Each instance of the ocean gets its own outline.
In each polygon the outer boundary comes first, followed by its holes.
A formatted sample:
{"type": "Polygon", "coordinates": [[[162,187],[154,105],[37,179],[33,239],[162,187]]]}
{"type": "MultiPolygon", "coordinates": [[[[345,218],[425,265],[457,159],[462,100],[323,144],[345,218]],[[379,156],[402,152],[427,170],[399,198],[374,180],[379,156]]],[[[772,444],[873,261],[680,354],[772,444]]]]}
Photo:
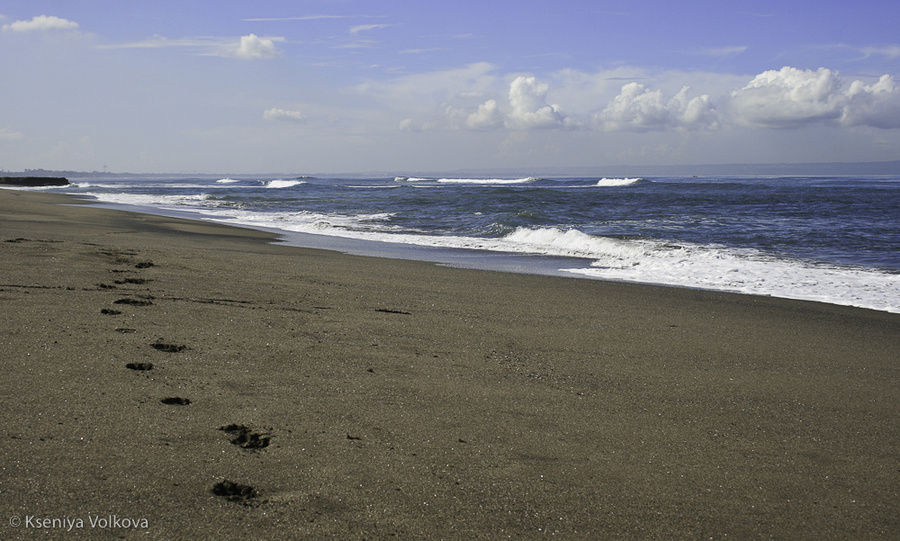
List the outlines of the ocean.
{"type": "Polygon", "coordinates": [[[661,177],[633,178],[451,178],[427,177],[343,178],[237,176],[231,178],[201,176],[70,178],[71,186],[40,189],[91,198],[99,205],[252,227],[279,233],[287,244],[369,255],[426,260],[456,266],[654,284],[808,300],[900,313],[900,177],[805,176],[661,177]]]}

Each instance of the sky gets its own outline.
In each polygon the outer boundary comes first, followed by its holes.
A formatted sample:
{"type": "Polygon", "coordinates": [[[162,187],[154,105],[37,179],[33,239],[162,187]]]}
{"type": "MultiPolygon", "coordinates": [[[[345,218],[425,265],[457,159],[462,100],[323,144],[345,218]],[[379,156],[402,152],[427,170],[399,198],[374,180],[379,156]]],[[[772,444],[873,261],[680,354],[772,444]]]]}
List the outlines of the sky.
{"type": "Polygon", "coordinates": [[[396,173],[511,168],[523,171],[575,167],[602,168],[621,165],[839,162],[900,160],[900,8],[898,0],[710,0],[673,2],[660,0],[510,0],[437,2],[397,0],[224,1],[0,0],[0,170],[42,169],[147,173],[338,173],[382,171],[396,173]]]}

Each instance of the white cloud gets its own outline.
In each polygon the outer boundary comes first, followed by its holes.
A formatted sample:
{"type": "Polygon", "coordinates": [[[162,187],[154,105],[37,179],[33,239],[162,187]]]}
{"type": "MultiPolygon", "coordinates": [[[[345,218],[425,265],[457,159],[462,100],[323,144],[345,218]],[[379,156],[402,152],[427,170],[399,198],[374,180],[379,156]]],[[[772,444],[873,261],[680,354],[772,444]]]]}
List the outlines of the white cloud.
{"type": "Polygon", "coordinates": [[[248,59],[267,58],[272,58],[280,56],[280,52],[276,49],[274,43],[277,39],[279,42],[282,38],[262,38],[253,34],[240,37],[240,43],[233,55],[238,58],[248,59]]]}
{"type": "Polygon", "coordinates": [[[447,48],[441,47],[436,47],[432,48],[428,48],[406,49],[402,50],[397,53],[403,55],[408,54],[422,54],[432,52],[442,51],[447,50],[447,48]]]}
{"type": "Polygon", "coordinates": [[[12,23],[3,25],[2,28],[4,31],[25,32],[51,30],[75,30],[79,27],[78,23],[54,16],[41,15],[33,17],[30,21],[16,21],[12,23]]]}
{"type": "Polygon", "coordinates": [[[839,91],[839,83],[837,73],[823,67],[816,71],[799,69],[787,66],[779,70],[769,70],[758,75],[743,88],[732,93],[731,98],[732,109],[738,121],[749,126],[779,128],[792,128],[827,120],[835,120],[841,117],[843,98],[839,91]]]}
{"type": "Polygon", "coordinates": [[[406,75],[389,80],[372,80],[355,86],[351,89],[355,94],[376,100],[393,108],[409,109],[416,108],[426,111],[433,111],[436,103],[444,102],[463,95],[479,95],[496,90],[501,87],[496,85],[498,78],[492,74],[496,68],[491,64],[482,62],[467,65],[460,68],[406,75]]]}
{"type": "Polygon", "coordinates": [[[260,37],[250,33],[236,41],[235,38],[221,37],[204,37],[170,38],[157,35],[141,41],[108,45],[97,45],[98,49],[148,49],[171,48],[194,48],[200,50],[199,55],[246,59],[265,59],[278,57],[282,54],[275,48],[275,42],[285,41],[283,37],[260,37]]]}
{"type": "MultiPolygon", "coordinates": [[[[173,39],[158,35],[155,35],[142,41],[116,44],[97,45],[96,48],[101,49],[150,49],[174,47],[202,47],[225,50],[233,39],[228,42],[222,41],[217,41],[212,38],[179,38],[173,39]]],[[[232,50],[235,46],[232,44],[232,50]]]]}
{"type": "Polygon", "coordinates": [[[824,68],[815,71],[784,67],[780,70],[770,70],[758,75],[745,87],[731,94],[731,109],[737,121],[748,126],[776,128],[795,128],[820,123],[832,123],[850,126],[863,125],[887,129],[900,127],[900,90],[889,75],[883,75],[877,83],[869,85],[857,80],[848,84],[839,77],[837,72],[824,68]]]}
{"type": "Polygon", "coordinates": [[[649,131],[715,129],[719,127],[719,115],[709,95],[689,96],[689,87],[684,86],[670,98],[665,97],[661,90],[652,91],[637,83],[622,85],[619,95],[612,97],[605,109],[592,115],[591,111],[601,97],[613,91],[608,83],[624,73],[618,71],[593,75],[567,70],[552,76],[553,95],[565,98],[566,108],[548,101],[552,84],[538,81],[534,76],[516,76],[509,84],[505,99],[496,97],[499,89],[477,92],[457,92],[456,97],[462,102],[466,96],[480,97],[477,103],[470,102],[466,105],[445,105],[441,110],[444,123],[427,123],[425,127],[447,127],[486,130],[505,128],[512,130],[550,129],[580,129],[592,124],[608,131],[649,131]]]}
{"type": "Polygon", "coordinates": [[[355,35],[361,32],[367,31],[375,29],[386,28],[392,26],[388,24],[367,24],[365,25],[361,25],[355,26],[350,28],[349,32],[351,35],[355,35]]]}
{"type": "Polygon", "coordinates": [[[696,50],[696,54],[716,58],[728,58],[742,54],[747,51],[749,47],[745,46],[728,46],[724,47],[705,48],[696,50]]]}
{"type": "Polygon", "coordinates": [[[689,89],[685,86],[672,99],[666,100],[660,90],[651,91],[641,84],[633,82],[623,86],[620,93],[607,106],[604,110],[595,116],[595,120],[605,131],[633,131],[642,132],[658,130],[714,128],[718,126],[718,115],[707,94],[688,99],[687,94],[689,89]]]}
{"type": "Polygon", "coordinates": [[[496,129],[503,126],[503,116],[495,99],[491,99],[480,105],[476,111],[468,116],[466,120],[466,126],[471,129],[482,130],[496,129]]]}
{"type": "Polygon", "coordinates": [[[572,122],[561,112],[559,106],[555,104],[547,104],[546,99],[550,87],[545,83],[538,83],[535,77],[517,76],[510,85],[508,96],[512,111],[508,114],[506,123],[508,127],[529,129],[534,128],[555,128],[573,126],[572,122]]]}
{"type": "Polygon", "coordinates": [[[305,123],[306,119],[305,115],[301,111],[293,110],[288,110],[277,108],[271,108],[263,112],[263,118],[267,120],[292,122],[293,123],[305,123]]]}
{"type": "MultiPolygon", "coordinates": [[[[563,113],[558,105],[546,103],[549,90],[548,83],[540,83],[534,76],[517,76],[511,82],[506,93],[507,101],[503,103],[494,98],[490,98],[478,104],[471,102],[472,98],[479,98],[483,101],[485,95],[498,94],[501,89],[497,88],[456,92],[455,100],[469,103],[463,106],[445,104],[443,108],[443,121],[452,128],[479,130],[490,130],[504,128],[515,130],[574,128],[581,126],[575,119],[563,113]]],[[[442,124],[427,123],[425,127],[436,127],[442,124]]]]}
{"type": "Polygon", "coordinates": [[[310,15],[306,16],[285,17],[265,18],[252,18],[242,19],[246,22],[272,22],[295,21],[320,20],[325,19],[338,19],[349,18],[349,16],[341,15],[310,15]]]}
{"type": "Polygon", "coordinates": [[[900,58],[900,45],[893,44],[881,47],[866,47],[859,50],[864,54],[864,58],[868,58],[874,56],[883,56],[889,59],[893,59],[900,58]]]}
{"type": "Polygon", "coordinates": [[[14,132],[9,130],[5,128],[0,128],[0,141],[9,141],[20,140],[24,139],[24,135],[19,132],[14,132]]]}
{"type": "Polygon", "coordinates": [[[594,73],[567,70],[547,75],[545,80],[529,75],[500,75],[494,65],[481,63],[454,70],[407,75],[390,81],[370,82],[356,87],[356,92],[377,100],[385,117],[405,130],[523,130],[591,128],[608,132],[660,133],[717,130],[742,126],[752,128],[795,128],[818,124],[849,127],[864,126],[900,130],[900,86],[889,75],[877,80],[856,81],[842,80],[836,72],[827,69],[803,70],[789,67],[765,72],[750,78],[726,74],[669,71],[657,73],[625,68],[594,73]]]}
{"type": "Polygon", "coordinates": [[[874,85],[866,85],[859,80],[852,82],[847,92],[847,102],[840,120],[841,124],[850,126],[865,125],[885,129],[895,129],[900,128],[900,90],[890,75],[885,74],[874,85]]]}
{"type": "Polygon", "coordinates": [[[718,113],[710,100],[710,96],[705,94],[689,99],[687,97],[689,87],[685,86],[669,101],[669,108],[673,116],[676,128],[683,129],[714,129],[718,127],[718,113]]]}
{"type": "Polygon", "coordinates": [[[360,39],[355,41],[347,43],[336,45],[332,48],[338,49],[355,50],[372,49],[376,47],[378,42],[374,40],[364,40],[360,39]]]}

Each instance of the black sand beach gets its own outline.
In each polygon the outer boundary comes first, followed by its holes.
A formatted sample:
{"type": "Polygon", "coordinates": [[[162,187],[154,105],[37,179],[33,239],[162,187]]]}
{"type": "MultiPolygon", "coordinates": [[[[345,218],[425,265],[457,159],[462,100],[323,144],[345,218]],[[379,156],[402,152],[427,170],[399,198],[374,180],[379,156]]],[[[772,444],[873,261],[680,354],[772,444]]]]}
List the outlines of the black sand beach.
{"type": "Polygon", "coordinates": [[[900,537],[900,408],[897,401],[900,315],[808,302],[639,285],[446,268],[427,263],[362,257],[281,246],[267,233],[198,222],[87,207],[63,196],[0,189],[0,384],[4,425],[0,438],[0,538],[9,538],[310,539],[893,539],[900,537]]]}

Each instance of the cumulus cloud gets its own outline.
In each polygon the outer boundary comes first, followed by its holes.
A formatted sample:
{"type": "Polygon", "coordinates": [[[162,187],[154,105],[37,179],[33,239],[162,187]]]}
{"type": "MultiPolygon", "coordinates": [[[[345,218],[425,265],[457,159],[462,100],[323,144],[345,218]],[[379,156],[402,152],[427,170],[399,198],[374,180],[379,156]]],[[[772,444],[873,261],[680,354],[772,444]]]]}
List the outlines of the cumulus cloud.
{"type": "Polygon", "coordinates": [[[78,23],[54,16],[41,15],[33,17],[30,21],[16,21],[2,26],[3,31],[24,32],[54,30],[75,30],[79,27],[78,23]]]}
{"type": "Polygon", "coordinates": [[[510,105],[512,109],[507,116],[506,123],[508,127],[528,129],[535,128],[556,128],[573,126],[574,122],[562,113],[558,105],[554,104],[547,104],[546,99],[549,89],[549,85],[545,83],[538,83],[535,77],[518,76],[510,84],[508,95],[510,105]]]}
{"type": "Polygon", "coordinates": [[[237,48],[234,52],[234,56],[238,58],[248,59],[267,58],[273,58],[281,55],[275,46],[273,42],[282,38],[262,38],[253,34],[240,37],[240,42],[237,48]]]}
{"type": "Polygon", "coordinates": [[[813,71],[784,66],[781,70],[770,70],[758,75],[743,88],[732,93],[731,98],[732,111],[739,122],[749,126],[776,128],[795,128],[818,123],[836,123],[849,126],[865,125],[881,128],[900,128],[900,92],[890,75],[883,75],[877,83],[869,85],[857,80],[848,84],[840,78],[837,72],[824,68],[813,71]]]}
{"type": "Polygon", "coordinates": [[[385,80],[371,80],[353,87],[352,91],[368,100],[374,100],[382,111],[392,111],[395,119],[406,119],[400,128],[404,130],[466,129],[467,117],[475,111],[479,103],[503,90],[502,81],[491,73],[497,68],[487,63],[477,63],[454,69],[412,74],[385,80]]]}
{"type": "MultiPolygon", "coordinates": [[[[504,128],[516,130],[565,128],[578,128],[581,124],[573,118],[563,113],[558,105],[547,103],[549,84],[538,82],[534,76],[518,76],[509,85],[505,102],[501,103],[498,99],[490,98],[477,105],[473,104],[462,107],[447,105],[443,111],[444,120],[452,127],[476,130],[490,130],[504,128]]],[[[487,92],[459,92],[456,97],[461,100],[484,95],[487,92]]]]}
{"type": "Polygon", "coordinates": [[[480,130],[485,130],[496,129],[502,127],[504,122],[503,116],[499,109],[497,100],[491,99],[480,105],[476,111],[468,116],[466,120],[466,126],[471,129],[480,130]]]}
{"type": "Polygon", "coordinates": [[[512,130],[590,128],[611,132],[626,131],[642,133],[673,131],[686,132],[740,126],[765,129],[787,129],[819,124],[850,127],[861,126],[900,130],[900,85],[889,75],[866,81],[844,80],[832,69],[806,70],[789,67],[764,72],[750,78],[721,74],[670,72],[653,75],[620,71],[593,75],[576,72],[552,73],[546,83],[533,76],[495,77],[491,65],[472,65],[468,69],[399,78],[390,85],[367,84],[359,92],[390,96],[400,118],[407,118],[401,129],[425,129],[512,130]],[[707,92],[701,93],[683,84],[689,81],[707,92]],[[444,100],[435,108],[436,96],[444,100]],[[654,82],[637,82],[638,78],[654,82]]]}
{"type": "Polygon", "coordinates": [[[288,110],[277,108],[271,108],[263,112],[263,118],[267,120],[291,122],[294,123],[303,123],[307,120],[305,116],[301,111],[293,110],[288,110]]]}
{"type": "Polygon", "coordinates": [[[714,128],[718,126],[718,115],[707,94],[688,99],[689,88],[684,86],[673,98],[666,100],[661,90],[650,91],[641,84],[633,82],[623,86],[620,93],[610,102],[604,110],[595,116],[595,120],[605,131],[634,131],[641,132],[672,129],[687,130],[706,128],[714,128]]]}
{"type": "Polygon", "coordinates": [[[731,100],[732,109],[738,121],[750,126],[777,128],[791,128],[822,121],[839,119],[842,112],[843,98],[839,91],[839,83],[837,73],[823,67],[816,71],[799,69],[787,66],[779,70],[769,70],[758,75],[743,88],[732,93],[731,100]]]}
{"type": "Polygon", "coordinates": [[[847,92],[847,103],[843,110],[840,123],[850,126],[865,125],[885,129],[895,129],[900,128],[900,89],[890,75],[885,74],[874,85],[866,85],[860,81],[854,81],[850,86],[847,92]]]}

